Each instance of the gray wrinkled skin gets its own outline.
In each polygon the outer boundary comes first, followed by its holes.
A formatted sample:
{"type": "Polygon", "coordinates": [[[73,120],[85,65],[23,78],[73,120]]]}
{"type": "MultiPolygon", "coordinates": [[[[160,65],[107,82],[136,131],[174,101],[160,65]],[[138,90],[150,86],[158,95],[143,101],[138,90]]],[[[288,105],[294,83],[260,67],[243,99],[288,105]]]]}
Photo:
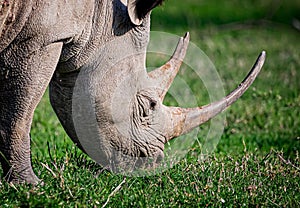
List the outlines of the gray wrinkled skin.
{"type": "Polygon", "coordinates": [[[66,1],[58,0],[45,1],[31,0],[0,0],[0,159],[5,179],[14,183],[31,183],[35,184],[39,181],[32,169],[30,155],[30,129],[34,111],[49,84],[51,104],[64,128],[72,140],[82,149],[75,127],[72,112],[79,111],[82,107],[73,103],[73,91],[76,84],[80,83],[87,88],[96,114],[97,130],[101,139],[103,160],[109,164],[115,152],[132,157],[151,158],[157,163],[163,158],[164,144],[171,139],[187,132],[210,119],[230,105],[241,96],[252,83],[262,67],[265,57],[264,51],[247,77],[237,89],[220,101],[206,106],[187,109],[163,106],[162,102],[166,93],[178,71],[186,50],[189,38],[188,34],[180,40],[173,56],[167,64],[148,74],[145,69],[146,49],[149,40],[150,24],[150,11],[163,1],[159,0],[150,0],[145,4],[141,4],[142,0],[70,0],[66,1]],[[114,96],[119,94],[123,95],[130,92],[126,98],[128,107],[125,112],[121,106],[115,105],[121,99],[114,96]],[[99,59],[120,61],[112,67],[106,68],[99,64],[99,59]],[[128,58],[124,59],[117,54],[125,48],[128,53],[128,58]],[[84,74],[83,82],[75,82],[80,74],[84,74]],[[107,44],[117,39],[118,46],[107,44]],[[120,123],[123,129],[117,127],[120,123]]]}

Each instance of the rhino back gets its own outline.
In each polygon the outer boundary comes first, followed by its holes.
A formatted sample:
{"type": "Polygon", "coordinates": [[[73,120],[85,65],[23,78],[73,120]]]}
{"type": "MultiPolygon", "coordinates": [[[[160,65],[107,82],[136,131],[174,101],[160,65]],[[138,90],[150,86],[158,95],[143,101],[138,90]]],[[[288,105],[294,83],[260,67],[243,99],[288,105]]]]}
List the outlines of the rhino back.
{"type": "Polygon", "coordinates": [[[28,17],[31,12],[32,8],[32,0],[0,0],[0,52],[10,44],[20,32],[25,24],[28,17]]]}
{"type": "Polygon", "coordinates": [[[89,0],[85,1],[79,0],[71,0],[67,1],[55,0],[48,0],[44,1],[34,0],[0,0],[1,9],[0,16],[0,53],[14,41],[16,43],[25,41],[29,39],[34,42],[34,45],[47,45],[56,42],[63,42],[68,41],[69,38],[73,38],[77,36],[80,36],[85,27],[86,23],[92,16],[94,5],[94,0],[89,0]]]}

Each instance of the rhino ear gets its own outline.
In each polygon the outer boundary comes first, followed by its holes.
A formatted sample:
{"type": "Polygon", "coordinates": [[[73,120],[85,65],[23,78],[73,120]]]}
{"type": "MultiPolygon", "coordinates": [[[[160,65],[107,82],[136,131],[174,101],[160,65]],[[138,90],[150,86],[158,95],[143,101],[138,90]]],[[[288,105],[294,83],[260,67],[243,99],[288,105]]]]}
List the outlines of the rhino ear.
{"type": "Polygon", "coordinates": [[[128,0],[127,3],[127,5],[128,13],[132,23],[136,25],[140,25],[142,23],[143,19],[152,9],[161,4],[162,4],[163,0],[128,0]]]}

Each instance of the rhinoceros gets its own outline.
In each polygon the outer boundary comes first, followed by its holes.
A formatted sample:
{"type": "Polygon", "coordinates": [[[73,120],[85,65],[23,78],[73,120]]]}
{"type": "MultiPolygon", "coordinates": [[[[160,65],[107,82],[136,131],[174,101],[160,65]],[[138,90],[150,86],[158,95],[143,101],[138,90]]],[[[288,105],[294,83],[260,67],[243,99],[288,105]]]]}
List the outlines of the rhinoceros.
{"type": "Polygon", "coordinates": [[[86,80],[78,83],[89,86],[97,121],[103,147],[102,154],[104,160],[109,162],[112,158],[111,149],[116,150],[133,157],[145,157],[158,158],[164,156],[164,144],[172,139],[188,132],[209,120],[225,109],[238,99],[250,86],[262,68],[265,58],[265,51],[261,53],[253,67],[242,83],[227,96],[219,101],[200,107],[191,108],[169,107],[161,104],[183,60],[189,41],[189,33],[180,39],[173,55],[167,63],[161,67],[148,73],[145,66],[146,47],[149,41],[150,27],[150,12],[164,1],[160,0],[150,0],[146,1],[138,0],[71,0],[66,1],[56,0],[46,1],[28,0],[0,0],[0,150],[1,154],[0,158],[5,180],[10,182],[36,184],[39,180],[31,167],[30,130],[35,108],[49,85],[50,98],[51,104],[64,129],[77,146],[83,149],[74,126],[74,117],[72,113],[76,107],[73,102],[73,96],[77,78],[81,71],[85,70],[86,80]],[[128,52],[128,59],[122,59],[116,66],[106,69],[101,65],[101,72],[94,73],[99,67],[99,59],[103,58],[110,59],[109,54],[116,57],[120,50],[125,48],[128,52]],[[112,92],[117,88],[125,91],[124,95],[132,95],[129,99],[128,110],[120,108],[111,108],[113,100],[112,92]],[[115,124],[122,119],[127,120],[128,134],[121,134],[115,124]],[[117,118],[112,119],[112,110],[116,111],[117,118]],[[129,86],[135,86],[130,89],[132,93],[125,93],[129,86]],[[99,84],[98,76],[106,77],[99,84]],[[127,77],[126,82],[122,82],[122,77],[127,77]],[[117,40],[117,44],[106,44],[117,40]],[[117,83],[125,83],[124,88],[117,83]]]}

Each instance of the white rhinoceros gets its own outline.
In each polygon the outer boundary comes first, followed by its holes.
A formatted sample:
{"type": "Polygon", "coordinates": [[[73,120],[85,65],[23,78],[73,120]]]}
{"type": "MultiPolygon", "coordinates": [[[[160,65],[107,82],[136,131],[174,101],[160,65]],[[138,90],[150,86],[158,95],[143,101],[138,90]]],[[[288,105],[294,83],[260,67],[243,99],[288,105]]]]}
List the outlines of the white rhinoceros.
{"type": "MultiPolygon", "coordinates": [[[[186,133],[215,116],[239,98],[253,82],[262,67],[265,57],[264,51],[259,57],[256,63],[248,75],[238,88],[220,101],[205,106],[186,109],[177,107],[167,107],[162,104],[163,99],[177,72],[185,54],[189,39],[189,34],[181,38],[174,54],[168,63],[158,69],[148,73],[145,68],[146,47],[149,39],[151,10],[163,2],[160,0],[70,0],[66,1],[60,0],[0,0],[0,159],[6,180],[16,183],[24,182],[37,184],[38,180],[32,169],[30,155],[30,131],[34,110],[42,97],[49,83],[51,103],[61,123],[72,140],[82,149],[75,130],[72,114],[72,101],[73,91],[78,74],[82,69],[86,70],[87,82],[94,90],[97,85],[94,71],[99,67],[98,62],[99,54],[114,53],[118,54],[120,47],[129,51],[128,59],[122,60],[117,66],[106,70],[100,88],[92,92],[98,127],[101,132],[102,144],[106,145],[103,151],[104,160],[111,161],[110,149],[115,149],[129,156],[158,158],[164,155],[164,144],[171,139],[186,133]],[[127,135],[122,134],[115,128],[115,124],[110,107],[113,99],[112,94],[123,76],[130,77],[126,82],[126,86],[137,86],[131,94],[129,110],[125,111],[120,108],[114,109],[121,119],[127,119],[128,123],[127,135]],[[110,48],[108,43],[117,40],[118,45],[113,43],[110,48]]],[[[126,92],[127,88],[118,86],[126,92]]]]}

